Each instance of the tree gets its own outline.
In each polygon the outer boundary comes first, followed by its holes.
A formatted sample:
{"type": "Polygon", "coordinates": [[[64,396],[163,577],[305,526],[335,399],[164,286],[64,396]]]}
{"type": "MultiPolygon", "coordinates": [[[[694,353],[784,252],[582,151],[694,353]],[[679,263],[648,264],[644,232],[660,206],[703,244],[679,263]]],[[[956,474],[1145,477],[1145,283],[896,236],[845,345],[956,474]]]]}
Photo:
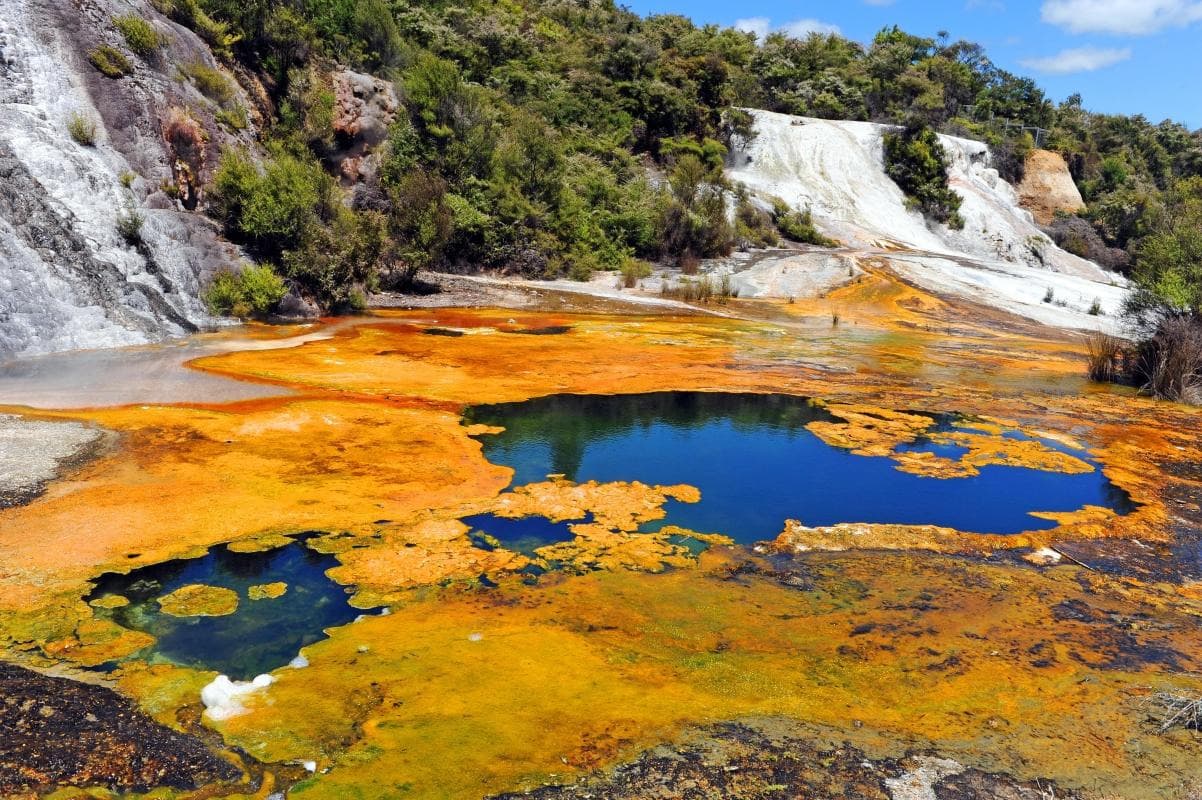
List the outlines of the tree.
{"type": "Polygon", "coordinates": [[[1143,238],[1137,247],[1133,276],[1137,289],[1128,305],[1128,311],[1140,326],[1146,329],[1165,317],[1188,316],[1202,323],[1202,178],[1190,178],[1178,182],[1168,194],[1164,209],[1159,215],[1150,234],[1143,238]]]}

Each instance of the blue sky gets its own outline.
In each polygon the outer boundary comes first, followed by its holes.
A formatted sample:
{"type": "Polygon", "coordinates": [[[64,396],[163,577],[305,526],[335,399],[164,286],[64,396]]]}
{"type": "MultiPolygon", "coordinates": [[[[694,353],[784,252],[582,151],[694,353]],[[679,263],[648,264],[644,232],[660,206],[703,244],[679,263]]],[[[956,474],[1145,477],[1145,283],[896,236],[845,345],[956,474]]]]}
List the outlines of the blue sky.
{"type": "Polygon", "coordinates": [[[1102,112],[1143,114],[1155,122],[1168,118],[1202,129],[1202,0],[792,0],[743,0],[737,4],[720,0],[625,0],[636,13],[680,13],[700,23],[715,23],[759,30],[784,29],[799,33],[814,29],[836,30],[857,41],[868,42],[879,28],[896,23],[911,33],[933,36],[939,31],[984,45],[994,61],[1006,70],[1033,77],[1056,101],[1080,91],[1087,108],[1102,112]]]}

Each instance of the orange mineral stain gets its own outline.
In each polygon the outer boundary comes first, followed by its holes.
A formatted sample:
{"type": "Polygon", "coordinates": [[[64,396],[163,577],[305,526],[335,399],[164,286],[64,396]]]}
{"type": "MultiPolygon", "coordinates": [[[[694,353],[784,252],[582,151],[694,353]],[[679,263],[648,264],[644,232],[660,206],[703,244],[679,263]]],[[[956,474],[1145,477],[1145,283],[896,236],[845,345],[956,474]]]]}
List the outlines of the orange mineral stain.
{"type": "MultiPolygon", "coordinates": [[[[212,374],[287,387],[290,395],[225,404],[174,404],[12,413],[82,420],[116,433],[112,449],[60,479],[29,505],[0,511],[0,641],[9,657],[48,665],[87,666],[134,653],[151,642],[95,618],[84,599],[98,574],[202,554],[215,543],[254,553],[315,530],[307,545],[339,559],[328,575],[354,592],[356,606],[390,606],[304,649],[308,667],[277,669],[275,683],[246,699],[246,713],[208,724],[256,759],[281,766],[314,760],[319,770],[290,789],[295,798],[479,798],[611,766],[701,724],[773,714],[815,725],[878,756],[929,749],[978,767],[1133,799],[1186,798],[1202,746],[1190,731],[1159,735],[1148,725],[1145,698],[1157,689],[1202,692],[1202,592],[1193,587],[1095,573],[1067,561],[1048,568],[988,556],[1082,540],[1172,541],[1171,492],[1197,485],[1184,465],[1202,461],[1201,412],[1085,384],[1078,339],[925,294],[875,271],[823,298],[790,304],[732,301],[725,318],[447,310],[382,313],[283,350],[236,346],[191,365],[212,374]],[[955,480],[999,462],[1068,473],[1094,467],[1038,441],[1004,438],[1008,430],[1082,445],[1139,507],[1126,517],[1096,507],[1045,517],[1058,528],[1016,536],[978,536],[942,528],[871,525],[807,528],[793,522],[760,553],[730,546],[722,531],[634,533],[669,501],[697,502],[695,487],[548,480],[513,488],[510,469],[488,463],[476,438],[489,431],[461,424],[463,407],[563,393],[631,393],[669,390],[787,393],[820,399],[839,421],[810,427],[831,445],[896,459],[899,468],[955,480]],[[523,554],[474,547],[461,518],[480,513],[572,521],[573,539],[523,554]],[[897,447],[929,434],[968,450],[958,460],[920,458],[897,447]],[[949,433],[932,432],[930,412],[966,414],[966,425],[949,433]],[[533,584],[522,579],[534,561],[559,565],[533,584]],[[700,557],[670,540],[687,535],[710,546],[700,557]]],[[[212,674],[130,662],[111,679],[162,721],[196,720],[199,690],[212,674]]],[[[263,343],[277,335],[257,328],[251,337],[263,343]]]]}

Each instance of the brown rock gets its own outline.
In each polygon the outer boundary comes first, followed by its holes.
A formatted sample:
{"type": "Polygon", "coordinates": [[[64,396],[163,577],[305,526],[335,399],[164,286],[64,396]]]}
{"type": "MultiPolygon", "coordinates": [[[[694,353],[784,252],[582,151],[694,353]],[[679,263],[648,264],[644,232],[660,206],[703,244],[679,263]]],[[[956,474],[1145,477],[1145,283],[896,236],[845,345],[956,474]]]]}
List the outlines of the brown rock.
{"type": "Polygon", "coordinates": [[[1045,150],[1034,150],[1028,158],[1023,181],[1017,188],[1021,206],[1032,212],[1038,224],[1044,226],[1050,224],[1058,211],[1074,213],[1084,208],[1085,204],[1065,161],[1060,154],[1045,150]]]}

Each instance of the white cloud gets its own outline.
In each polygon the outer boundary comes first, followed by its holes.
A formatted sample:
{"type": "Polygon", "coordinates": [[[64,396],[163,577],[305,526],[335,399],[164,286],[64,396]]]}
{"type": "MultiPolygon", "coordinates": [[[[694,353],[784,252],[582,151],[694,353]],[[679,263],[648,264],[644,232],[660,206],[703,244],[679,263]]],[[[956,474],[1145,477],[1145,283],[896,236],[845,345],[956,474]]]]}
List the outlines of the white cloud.
{"type": "Polygon", "coordinates": [[[738,30],[754,34],[757,39],[764,39],[771,29],[771,22],[769,18],[765,17],[754,17],[735,20],[734,28],[738,30]]]}
{"type": "Polygon", "coordinates": [[[1040,72],[1054,74],[1066,74],[1095,71],[1129,59],[1132,54],[1131,48],[1109,49],[1090,47],[1063,50],[1055,55],[1047,57],[1027,59],[1020,62],[1023,66],[1040,72]]]}
{"type": "Polygon", "coordinates": [[[779,27],[780,31],[796,38],[803,39],[813,33],[817,33],[825,35],[842,33],[839,26],[810,18],[791,21],[779,27]]]}
{"type": "Polygon", "coordinates": [[[1102,33],[1140,35],[1150,34],[1172,27],[1183,27],[1202,20],[1202,1],[1196,0],[1044,0],[1041,13],[1043,21],[1066,29],[1073,33],[1102,33]]]}
{"type": "Polygon", "coordinates": [[[836,25],[809,18],[791,21],[779,26],[773,26],[771,20],[766,17],[754,17],[736,20],[734,27],[738,30],[754,34],[758,40],[762,40],[771,32],[780,32],[795,38],[804,39],[812,33],[827,34],[837,34],[841,32],[840,28],[836,25]]]}

